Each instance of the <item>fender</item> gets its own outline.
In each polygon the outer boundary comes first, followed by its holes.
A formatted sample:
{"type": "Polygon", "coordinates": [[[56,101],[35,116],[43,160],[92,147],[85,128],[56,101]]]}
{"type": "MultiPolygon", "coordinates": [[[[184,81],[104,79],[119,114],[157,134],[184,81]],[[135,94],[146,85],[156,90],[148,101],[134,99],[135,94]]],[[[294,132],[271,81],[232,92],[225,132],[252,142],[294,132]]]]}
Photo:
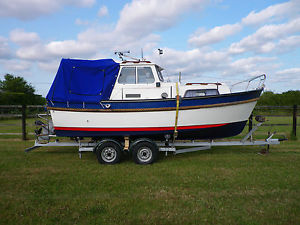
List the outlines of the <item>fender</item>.
{"type": "Polygon", "coordinates": [[[129,151],[131,152],[134,146],[141,142],[148,142],[156,146],[157,150],[158,148],[158,147],[156,143],[150,139],[148,138],[140,138],[136,140],[131,144],[130,143],[129,151]]]}
{"type": "Polygon", "coordinates": [[[93,148],[93,152],[95,153],[95,151],[97,148],[99,146],[105,143],[106,142],[112,142],[116,144],[122,149],[123,149],[120,143],[117,141],[113,139],[102,139],[102,140],[98,142],[96,146],[93,148]]]}

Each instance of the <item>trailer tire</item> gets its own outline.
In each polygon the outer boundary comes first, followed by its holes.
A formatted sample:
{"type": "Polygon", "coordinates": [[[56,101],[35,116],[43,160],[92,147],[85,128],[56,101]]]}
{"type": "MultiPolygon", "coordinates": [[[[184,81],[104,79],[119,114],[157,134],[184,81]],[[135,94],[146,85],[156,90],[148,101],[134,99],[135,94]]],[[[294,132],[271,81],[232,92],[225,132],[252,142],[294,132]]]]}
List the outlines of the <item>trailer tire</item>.
{"type": "Polygon", "coordinates": [[[121,146],[117,143],[114,141],[101,141],[95,148],[95,150],[94,150],[97,157],[99,163],[104,164],[115,164],[120,162],[122,153],[121,146]]]}
{"type": "Polygon", "coordinates": [[[158,148],[156,144],[152,142],[146,141],[140,141],[132,147],[132,155],[133,159],[136,164],[151,164],[157,160],[158,156],[158,148]]]}

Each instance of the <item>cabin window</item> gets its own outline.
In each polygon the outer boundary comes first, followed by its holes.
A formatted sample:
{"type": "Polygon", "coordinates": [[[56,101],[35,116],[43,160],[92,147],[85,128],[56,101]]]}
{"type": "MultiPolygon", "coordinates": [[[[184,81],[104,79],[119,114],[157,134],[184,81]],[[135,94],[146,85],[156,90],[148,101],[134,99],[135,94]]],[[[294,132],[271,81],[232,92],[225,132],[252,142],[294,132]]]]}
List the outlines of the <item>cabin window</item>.
{"type": "Polygon", "coordinates": [[[193,97],[208,96],[219,95],[219,93],[217,89],[197,89],[195,90],[187,90],[185,93],[184,97],[193,97]]]}
{"type": "Polygon", "coordinates": [[[123,84],[135,84],[136,82],[136,68],[134,67],[123,67],[120,74],[118,81],[118,83],[123,84]]]}
{"type": "Polygon", "coordinates": [[[138,77],[137,81],[138,81],[137,83],[141,84],[145,84],[154,83],[155,79],[154,80],[154,75],[153,75],[151,67],[137,67],[137,73],[138,77]]]}
{"type": "Polygon", "coordinates": [[[161,72],[163,70],[157,66],[156,65],[156,69],[158,76],[159,80],[162,82],[164,82],[164,79],[161,72]]]}

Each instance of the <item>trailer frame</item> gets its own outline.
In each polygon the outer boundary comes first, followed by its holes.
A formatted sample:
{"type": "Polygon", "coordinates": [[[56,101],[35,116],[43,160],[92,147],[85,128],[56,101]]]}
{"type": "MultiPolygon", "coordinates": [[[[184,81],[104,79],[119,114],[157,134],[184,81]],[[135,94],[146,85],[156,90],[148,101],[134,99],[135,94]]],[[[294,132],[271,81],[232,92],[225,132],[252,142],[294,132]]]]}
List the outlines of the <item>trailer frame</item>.
{"type": "MultiPolygon", "coordinates": [[[[95,152],[95,150],[99,144],[99,143],[108,141],[118,143],[124,152],[131,152],[131,148],[138,142],[147,142],[156,146],[159,152],[165,152],[167,157],[168,153],[179,154],[198,151],[210,149],[215,146],[267,146],[267,153],[269,150],[269,145],[276,145],[281,143],[279,142],[286,140],[286,138],[278,139],[273,139],[275,132],[268,135],[267,139],[261,140],[253,140],[253,133],[262,125],[264,121],[261,121],[254,126],[241,140],[235,141],[230,140],[228,141],[218,141],[214,140],[202,141],[189,140],[181,141],[177,140],[169,141],[170,137],[165,137],[167,141],[154,141],[150,139],[146,138],[139,139],[130,143],[129,137],[124,137],[124,141],[122,143],[110,138],[104,138],[100,141],[85,141],[78,138],[68,141],[59,141],[56,135],[46,134],[37,135],[37,137],[33,146],[29,148],[25,149],[25,152],[29,152],[37,148],[44,147],[59,147],[74,146],[78,147],[78,152],[79,158],[82,158],[82,152],[95,152]],[[54,138],[56,139],[53,141],[49,140],[54,138]],[[42,136],[43,141],[39,140],[42,136]],[[181,147],[180,150],[176,148],[181,147]]],[[[140,161],[136,161],[137,163],[142,164],[150,164],[148,163],[140,163],[140,161]]]]}

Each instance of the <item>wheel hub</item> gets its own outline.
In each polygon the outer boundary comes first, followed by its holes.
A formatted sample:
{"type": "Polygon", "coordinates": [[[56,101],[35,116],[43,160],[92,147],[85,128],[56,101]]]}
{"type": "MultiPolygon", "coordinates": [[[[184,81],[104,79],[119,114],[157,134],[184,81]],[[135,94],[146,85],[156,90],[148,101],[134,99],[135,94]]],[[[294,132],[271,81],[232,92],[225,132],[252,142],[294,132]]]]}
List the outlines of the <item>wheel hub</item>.
{"type": "Polygon", "coordinates": [[[152,150],[151,152],[150,148],[144,147],[140,149],[139,150],[137,156],[140,161],[145,162],[149,161],[152,157],[152,150]]]}
{"type": "Polygon", "coordinates": [[[101,154],[101,156],[104,161],[109,163],[110,162],[114,161],[117,156],[116,150],[114,148],[110,147],[105,147],[107,148],[104,148],[101,154]]]}

